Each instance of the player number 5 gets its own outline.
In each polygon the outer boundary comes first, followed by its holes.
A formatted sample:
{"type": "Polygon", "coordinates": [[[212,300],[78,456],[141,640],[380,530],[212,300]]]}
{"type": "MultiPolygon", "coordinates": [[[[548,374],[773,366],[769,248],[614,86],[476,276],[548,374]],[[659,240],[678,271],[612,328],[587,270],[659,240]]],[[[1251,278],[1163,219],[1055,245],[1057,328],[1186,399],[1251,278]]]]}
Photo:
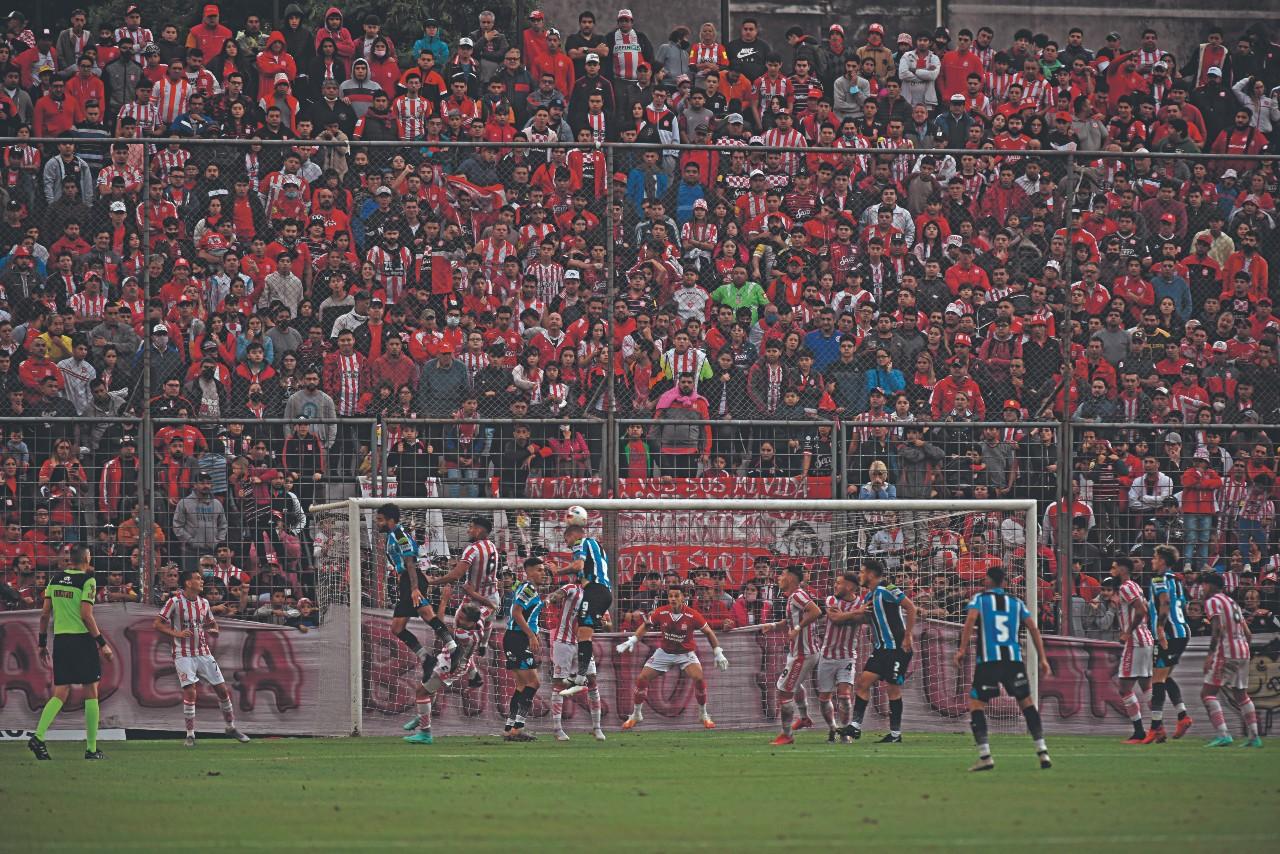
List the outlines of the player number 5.
{"type": "Polygon", "coordinates": [[[998,643],[1004,643],[1008,642],[1010,635],[1007,615],[995,615],[994,620],[994,624],[996,632],[996,638],[998,643]]]}

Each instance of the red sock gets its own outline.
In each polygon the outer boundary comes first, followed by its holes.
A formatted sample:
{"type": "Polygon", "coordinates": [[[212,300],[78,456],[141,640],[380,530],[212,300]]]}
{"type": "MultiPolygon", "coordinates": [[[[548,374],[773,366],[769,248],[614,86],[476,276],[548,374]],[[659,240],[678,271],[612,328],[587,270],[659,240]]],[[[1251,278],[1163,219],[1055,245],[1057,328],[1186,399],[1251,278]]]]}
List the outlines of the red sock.
{"type": "Polygon", "coordinates": [[[700,680],[695,682],[694,687],[696,702],[700,705],[706,705],[707,701],[706,681],[700,680]]]}

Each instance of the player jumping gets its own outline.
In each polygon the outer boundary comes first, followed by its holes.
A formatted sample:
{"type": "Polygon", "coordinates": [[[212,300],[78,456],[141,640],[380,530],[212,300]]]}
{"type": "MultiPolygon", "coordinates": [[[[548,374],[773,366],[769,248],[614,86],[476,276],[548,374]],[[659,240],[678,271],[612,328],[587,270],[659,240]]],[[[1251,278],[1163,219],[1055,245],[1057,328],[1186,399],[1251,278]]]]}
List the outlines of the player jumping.
{"type": "Polygon", "coordinates": [[[44,739],[48,730],[66,701],[72,685],[79,685],[83,688],[86,743],[85,760],[101,760],[105,756],[96,748],[100,716],[98,688],[101,677],[100,653],[110,662],[115,655],[96,623],[92,612],[97,590],[92,570],[92,555],[86,546],[74,546],[70,554],[70,566],[66,572],[54,576],[47,586],[39,622],[38,653],[41,664],[46,668],[50,665],[47,641],[49,622],[53,622],[54,642],[52,666],[54,686],[53,695],[43,708],[37,728],[27,744],[38,760],[52,759],[44,739]]]}
{"type": "Polygon", "coordinates": [[[543,604],[538,588],[544,581],[544,565],[541,558],[531,557],[524,562],[526,579],[520,582],[514,590],[503,640],[506,668],[513,675],[514,691],[510,702],[504,738],[508,741],[532,741],[536,738],[524,731],[539,686],[537,655],[540,649],[539,619],[543,604]]]}
{"type": "Polygon", "coordinates": [[[391,632],[424,663],[430,657],[430,653],[407,627],[409,619],[416,615],[429,624],[445,652],[452,652],[456,643],[424,592],[429,583],[427,577],[417,566],[417,543],[400,524],[400,508],[392,502],[381,506],[375,513],[375,526],[378,532],[386,535],[386,555],[398,575],[399,595],[393,614],[391,632]]]}
{"type": "MultiPolygon", "coordinates": [[[[493,525],[492,518],[477,516],[470,520],[468,531],[469,543],[449,572],[440,577],[427,579],[427,585],[440,587],[462,579],[464,600],[459,610],[469,604],[479,607],[482,633],[481,644],[477,654],[483,654],[491,627],[490,617],[499,608],[498,581],[500,553],[497,547],[489,538],[493,525]]],[[[482,682],[481,670],[472,658],[472,669],[469,674],[471,687],[478,687],[482,682]]]]}
{"type": "Polygon", "coordinates": [[[1121,697],[1125,712],[1133,724],[1133,734],[1123,742],[1129,744],[1140,744],[1145,742],[1146,733],[1143,725],[1140,701],[1134,690],[1135,682],[1145,694],[1149,689],[1152,672],[1154,641],[1148,623],[1147,604],[1140,586],[1131,577],[1133,561],[1122,557],[1114,559],[1110,568],[1110,577],[1102,581],[1102,589],[1120,611],[1120,640],[1123,646],[1118,672],[1121,697]]]}
{"type": "Polygon", "coordinates": [[[1185,588],[1175,573],[1179,559],[1177,550],[1170,546],[1157,546],[1152,557],[1153,576],[1148,589],[1148,603],[1150,626],[1156,637],[1150,706],[1151,714],[1151,726],[1143,743],[1166,742],[1166,734],[1163,722],[1163,709],[1166,697],[1174,703],[1178,717],[1174,738],[1182,738],[1193,723],[1186,710],[1179,685],[1171,675],[1187,646],[1190,635],[1190,626],[1185,616],[1186,598],[1185,588]]]}
{"type": "Polygon", "coordinates": [[[853,721],[843,733],[857,739],[861,737],[862,723],[870,698],[871,687],[878,681],[884,680],[889,701],[890,731],[878,743],[901,743],[902,689],[913,654],[913,634],[916,617],[916,607],[903,591],[884,579],[885,567],[879,559],[866,559],[860,571],[860,581],[865,591],[859,613],[860,618],[870,623],[872,630],[873,652],[856,681],[853,721]]]}
{"type": "Polygon", "coordinates": [[[776,745],[794,744],[793,731],[811,725],[805,702],[805,686],[816,666],[818,650],[813,625],[823,612],[803,588],[804,568],[797,565],[790,565],[784,569],[778,578],[779,592],[786,597],[784,618],[776,622],[762,625],[762,631],[772,631],[784,627],[788,629],[788,653],[784,667],[776,683],[777,695],[781,713],[780,717],[781,731],[772,743],[776,745]],[[797,710],[802,716],[797,720],[797,710]]]}
{"type": "Polygon", "coordinates": [[[621,727],[625,730],[632,729],[643,720],[642,707],[646,700],[649,683],[675,666],[692,679],[701,723],[708,730],[716,727],[708,712],[706,684],[702,668],[695,651],[694,630],[701,631],[711,646],[716,667],[722,671],[727,671],[729,664],[713,630],[700,612],[685,606],[685,593],[679,585],[670,585],[667,592],[668,604],[657,608],[642,622],[633,635],[615,647],[618,653],[628,653],[632,651],[650,628],[660,631],[662,636],[660,648],[649,657],[636,681],[633,700],[633,711],[621,727]]]}
{"type": "Polygon", "coordinates": [[[1042,720],[1031,693],[1019,633],[1024,625],[1037,651],[1041,675],[1048,677],[1051,671],[1041,635],[1030,611],[1022,600],[1007,593],[1003,588],[1006,573],[1002,567],[990,567],[986,573],[983,591],[975,595],[968,605],[966,618],[954,660],[957,666],[961,666],[976,628],[978,640],[978,663],[975,667],[969,701],[971,727],[980,757],[969,771],[986,771],[994,768],[988,741],[988,727],[985,712],[988,702],[999,696],[1002,686],[1006,694],[1018,702],[1035,745],[1041,768],[1048,769],[1052,765],[1044,740],[1042,720]]]}
{"type": "Polygon", "coordinates": [[[593,664],[593,639],[595,629],[603,626],[613,601],[608,559],[602,547],[595,538],[587,536],[583,525],[571,524],[565,530],[565,543],[572,549],[573,559],[567,570],[577,574],[583,583],[583,596],[577,621],[577,670],[570,680],[573,684],[559,693],[563,696],[571,696],[586,689],[587,675],[593,664]]]}
{"type": "Polygon", "coordinates": [[[1223,747],[1233,744],[1217,694],[1221,688],[1237,703],[1249,736],[1244,746],[1258,748],[1263,746],[1259,733],[1256,708],[1247,691],[1249,673],[1251,633],[1239,605],[1223,592],[1223,580],[1220,574],[1210,571],[1201,575],[1200,580],[1211,592],[1204,605],[1205,614],[1212,622],[1212,636],[1204,667],[1204,680],[1201,696],[1217,734],[1206,746],[1223,747]]]}
{"type": "MultiPolygon", "coordinates": [[[[846,572],[835,581],[834,593],[825,600],[826,623],[817,670],[817,686],[823,716],[828,726],[828,742],[835,742],[837,735],[846,731],[852,722],[852,699],[858,626],[856,609],[859,601],[859,579],[853,572],[846,572]]],[[[847,743],[852,741],[852,736],[844,735],[843,740],[847,743]]]]}
{"type": "MultiPolygon", "coordinates": [[[[556,740],[567,741],[570,737],[563,731],[563,711],[565,699],[561,692],[570,687],[570,679],[577,671],[577,618],[583,598],[583,587],[574,576],[570,581],[552,593],[548,598],[548,603],[563,601],[560,619],[552,635],[553,693],[551,704],[551,712],[556,740]]],[[[591,662],[587,675],[587,692],[588,706],[592,720],[592,734],[596,741],[606,741],[601,722],[602,705],[597,682],[595,661],[591,662]]]]}
{"type": "Polygon", "coordinates": [[[225,733],[244,744],[251,739],[237,729],[231,697],[218,664],[212,653],[210,639],[217,636],[219,629],[208,602],[202,595],[204,587],[204,577],[197,569],[186,569],[179,577],[180,591],[168,599],[153,622],[153,629],[173,639],[174,662],[181,688],[186,747],[195,747],[197,688],[202,679],[212,687],[218,699],[225,724],[225,733]]]}
{"type": "Polygon", "coordinates": [[[405,730],[418,729],[413,735],[404,737],[404,741],[413,744],[431,744],[433,740],[431,729],[432,704],[434,699],[444,688],[453,686],[472,666],[475,654],[480,650],[485,631],[481,621],[481,610],[473,604],[466,604],[459,608],[454,620],[453,635],[457,647],[449,653],[443,652],[434,660],[430,660],[424,664],[421,684],[417,687],[415,703],[418,715],[411,722],[405,725],[405,730]]]}

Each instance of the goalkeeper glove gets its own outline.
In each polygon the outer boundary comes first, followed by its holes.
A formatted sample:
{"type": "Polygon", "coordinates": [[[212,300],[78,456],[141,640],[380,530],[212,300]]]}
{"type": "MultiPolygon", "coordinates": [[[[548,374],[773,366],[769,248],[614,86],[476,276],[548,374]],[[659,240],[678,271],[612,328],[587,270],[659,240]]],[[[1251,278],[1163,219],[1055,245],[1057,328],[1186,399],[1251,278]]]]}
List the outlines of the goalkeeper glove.
{"type": "Polygon", "coordinates": [[[713,650],[714,661],[716,668],[722,671],[727,671],[729,664],[728,660],[724,655],[721,647],[715,647],[713,650]]]}
{"type": "Polygon", "coordinates": [[[631,637],[619,644],[615,648],[618,653],[628,653],[634,649],[637,643],[637,638],[633,634],[631,637]]]}

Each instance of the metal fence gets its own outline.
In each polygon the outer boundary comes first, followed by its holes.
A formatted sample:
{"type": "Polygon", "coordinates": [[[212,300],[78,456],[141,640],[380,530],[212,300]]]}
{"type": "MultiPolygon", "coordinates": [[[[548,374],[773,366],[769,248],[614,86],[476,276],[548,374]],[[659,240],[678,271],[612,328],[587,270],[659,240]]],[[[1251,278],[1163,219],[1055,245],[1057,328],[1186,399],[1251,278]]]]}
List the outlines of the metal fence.
{"type": "Polygon", "coordinates": [[[1065,628],[1079,575],[1098,576],[1113,556],[1179,542],[1194,563],[1230,559],[1233,545],[1259,577],[1270,558],[1272,528],[1246,486],[1275,470],[1272,439],[1280,387],[1270,310],[1280,253],[1274,222],[1275,157],[1168,153],[775,147],[733,140],[721,145],[314,141],[4,140],[44,156],[8,185],[0,275],[9,316],[0,327],[0,378],[5,379],[9,518],[18,520],[8,590],[33,589],[24,556],[37,571],[57,566],[57,543],[85,538],[144,595],[161,588],[170,563],[198,565],[213,543],[180,540],[173,517],[203,472],[226,501],[228,560],[257,580],[266,564],[288,566],[291,586],[307,591],[306,534],[288,510],[351,493],[531,496],[542,488],[623,494],[624,481],[648,478],[742,477],[804,480],[840,496],[878,488],[873,463],[902,497],[1037,497],[1042,503],[1065,628]],[[1201,447],[1223,479],[1206,514],[1177,504],[1201,447]],[[929,461],[922,478],[903,462],[910,421],[921,427],[929,461]]]}

